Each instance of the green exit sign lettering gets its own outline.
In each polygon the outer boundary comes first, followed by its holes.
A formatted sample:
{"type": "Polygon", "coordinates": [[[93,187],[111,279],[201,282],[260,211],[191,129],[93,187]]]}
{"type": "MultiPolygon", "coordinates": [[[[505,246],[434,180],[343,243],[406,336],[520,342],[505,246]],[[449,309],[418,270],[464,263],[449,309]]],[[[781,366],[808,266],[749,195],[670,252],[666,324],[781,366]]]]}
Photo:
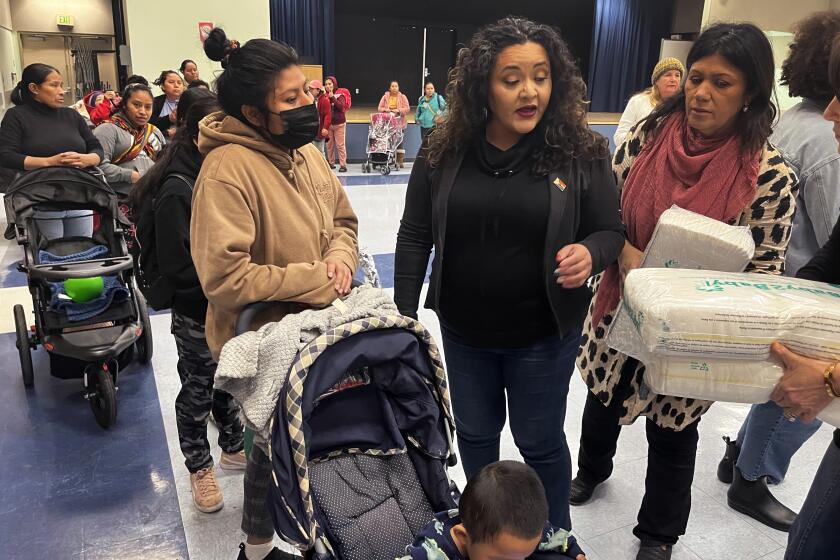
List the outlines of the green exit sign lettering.
{"type": "Polygon", "coordinates": [[[74,26],[74,17],[71,15],[57,15],[56,18],[57,25],[62,26],[66,26],[70,27],[74,26]]]}

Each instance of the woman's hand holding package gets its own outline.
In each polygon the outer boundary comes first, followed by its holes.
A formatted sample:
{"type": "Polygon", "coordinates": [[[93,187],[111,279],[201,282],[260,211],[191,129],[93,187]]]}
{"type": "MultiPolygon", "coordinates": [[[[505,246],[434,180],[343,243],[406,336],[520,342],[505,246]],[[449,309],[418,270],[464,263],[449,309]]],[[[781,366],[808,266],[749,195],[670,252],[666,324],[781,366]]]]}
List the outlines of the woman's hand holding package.
{"type": "Polygon", "coordinates": [[[353,277],[353,273],[348,266],[338,259],[329,257],[324,260],[327,266],[327,273],[329,278],[335,280],[335,288],[337,293],[341,296],[349,294],[351,287],[353,277]]]}
{"type": "Polygon", "coordinates": [[[782,362],[785,373],[769,397],[785,410],[785,414],[789,418],[801,417],[804,422],[812,422],[832,401],[832,397],[828,393],[824,378],[824,374],[831,365],[831,362],[805,357],[793,352],[780,343],[776,342],[771,346],[771,354],[782,362]]]}
{"type": "Polygon", "coordinates": [[[562,287],[568,289],[578,288],[583,285],[591,275],[592,269],[592,258],[590,252],[584,245],[578,244],[572,244],[564,247],[557,253],[556,258],[558,266],[555,272],[557,279],[557,283],[562,287]]]}
{"type": "Polygon", "coordinates": [[[622,283],[622,285],[627,275],[631,271],[640,267],[644,254],[628,242],[626,241],[619,257],[618,262],[622,283]]]}

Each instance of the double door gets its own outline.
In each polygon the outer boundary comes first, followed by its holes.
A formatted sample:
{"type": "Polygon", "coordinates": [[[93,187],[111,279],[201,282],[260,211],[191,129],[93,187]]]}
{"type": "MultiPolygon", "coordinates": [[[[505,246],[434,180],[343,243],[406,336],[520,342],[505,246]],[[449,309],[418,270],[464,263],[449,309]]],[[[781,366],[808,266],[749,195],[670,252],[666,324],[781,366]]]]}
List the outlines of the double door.
{"type": "Polygon", "coordinates": [[[35,63],[43,63],[57,68],[62,75],[65,86],[65,101],[69,106],[82,98],[90,91],[101,89],[118,89],[117,76],[117,62],[113,45],[113,38],[109,36],[81,36],[73,35],[20,33],[22,67],[35,63]]]}

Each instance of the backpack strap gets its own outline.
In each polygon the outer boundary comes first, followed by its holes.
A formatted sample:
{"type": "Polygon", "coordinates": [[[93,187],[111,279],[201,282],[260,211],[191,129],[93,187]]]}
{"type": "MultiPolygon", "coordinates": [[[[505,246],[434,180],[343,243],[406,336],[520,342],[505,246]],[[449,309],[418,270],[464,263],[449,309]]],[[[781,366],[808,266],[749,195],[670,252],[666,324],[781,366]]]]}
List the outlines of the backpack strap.
{"type": "Polygon", "coordinates": [[[169,173],[164,179],[165,182],[169,177],[174,177],[185,183],[189,187],[191,191],[195,189],[194,188],[195,180],[182,174],[178,173],[169,173]]]}

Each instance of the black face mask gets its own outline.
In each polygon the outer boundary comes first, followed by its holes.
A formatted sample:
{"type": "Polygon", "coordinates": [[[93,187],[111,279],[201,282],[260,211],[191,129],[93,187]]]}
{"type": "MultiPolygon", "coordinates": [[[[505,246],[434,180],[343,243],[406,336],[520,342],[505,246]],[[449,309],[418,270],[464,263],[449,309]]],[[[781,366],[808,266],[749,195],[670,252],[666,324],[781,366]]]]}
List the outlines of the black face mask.
{"type": "Polygon", "coordinates": [[[294,150],[314,141],[317,135],[320,124],[319,116],[315,104],[308,104],[298,108],[279,112],[268,112],[280,117],[283,121],[284,130],[284,134],[274,134],[269,132],[270,137],[279,144],[287,148],[294,150]]]}

